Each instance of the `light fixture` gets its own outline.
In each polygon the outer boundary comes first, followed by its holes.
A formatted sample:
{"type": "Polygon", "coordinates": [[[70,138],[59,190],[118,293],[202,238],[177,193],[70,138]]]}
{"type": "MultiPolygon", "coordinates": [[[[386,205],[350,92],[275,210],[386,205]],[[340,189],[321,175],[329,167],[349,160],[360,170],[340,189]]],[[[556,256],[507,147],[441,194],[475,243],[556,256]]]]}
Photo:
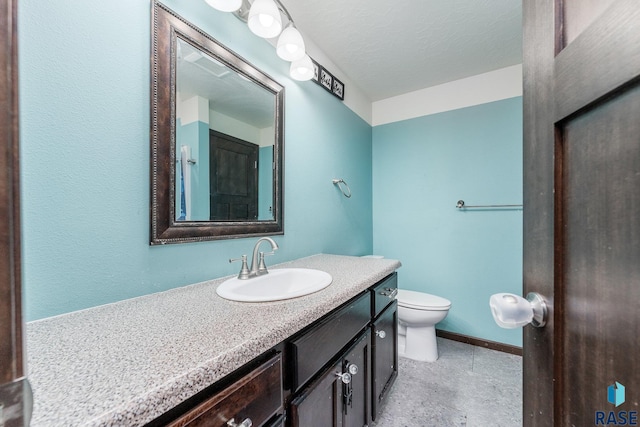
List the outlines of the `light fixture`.
{"type": "Polygon", "coordinates": [[[281,58],[288,61],[295,61],[305,57],[305,47],[303,39],[298,30],[291,23],[281,34],[277,43],[277,55],[281,58]]]}
{"type": "Polygon", "coordinates": [[[280,34],[276,46],[277,55],[284,60],[291,61],[290,75],[294,80],[304,81],[312,79],[314,75],[314,67],[311,59],[306,53],[305,44],[302,36],[295,26],[291,16],[280,0],[204,0],[211,6],[222,11],[231,11],[239,19],[247,23],[253,33],[264,38],[274,38],[280,34]],[[282,32],[282,13],[286,18],[287,27],[282,32]]]}
{"type": "Polygon", "coordinates": [[[282,21],[279,9],[275,2],[272,0],[255,0],[251,6],[248,19],[248,26],[253,33],[264,38],[272,38],[278,36],[282,30],[282,21]]]}
{"type": "Polygon", "coordinates": [[[290,70],[290,75],[293,79],[297,80],[302,81],[310,80],[314,75],[314,71],[312,62],[309,56],[305,54],[302,58],[298,60],[291,63],[290,70]]]}
{"type": "Polygon", "coordinates": [[[218,10],[225,12],[235,12],[240,8],[242,4],[242,0],[205,0],[208,5],[218,10]]]}

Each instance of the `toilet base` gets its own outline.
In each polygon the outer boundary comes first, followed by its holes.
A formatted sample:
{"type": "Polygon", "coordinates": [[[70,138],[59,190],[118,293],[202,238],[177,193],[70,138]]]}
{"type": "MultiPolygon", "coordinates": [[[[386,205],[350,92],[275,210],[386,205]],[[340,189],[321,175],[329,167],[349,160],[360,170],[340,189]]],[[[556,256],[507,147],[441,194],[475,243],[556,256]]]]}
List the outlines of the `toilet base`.
{"type": "Polygon", "coordinates": [[[435,326],[424,326],[420,327],[406,327],[406,335],[398,335],[398,347],[399,355],[405,357],[418,361],[429,362],[434,362],[439,358],[437,347],[437,343],[435,331],[435,326]]]}

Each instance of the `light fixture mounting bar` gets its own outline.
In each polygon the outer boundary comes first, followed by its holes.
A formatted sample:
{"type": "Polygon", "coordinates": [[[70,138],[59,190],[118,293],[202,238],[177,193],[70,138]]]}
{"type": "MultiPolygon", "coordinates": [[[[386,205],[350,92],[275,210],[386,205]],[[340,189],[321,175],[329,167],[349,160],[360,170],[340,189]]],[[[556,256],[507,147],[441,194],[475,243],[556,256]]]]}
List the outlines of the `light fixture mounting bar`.
{"type": "MultiPolygon", "coordinates": [[[[232,14],[242,21],[246,23],[248,22],[249,11],[254,0],[242,0],[242,6],[236,11],[232,14]]],[[[290,23],[295,23],[285,6],[278,0],[273,0],[276,4],[281,12],[286,16],[290,23]]]]}

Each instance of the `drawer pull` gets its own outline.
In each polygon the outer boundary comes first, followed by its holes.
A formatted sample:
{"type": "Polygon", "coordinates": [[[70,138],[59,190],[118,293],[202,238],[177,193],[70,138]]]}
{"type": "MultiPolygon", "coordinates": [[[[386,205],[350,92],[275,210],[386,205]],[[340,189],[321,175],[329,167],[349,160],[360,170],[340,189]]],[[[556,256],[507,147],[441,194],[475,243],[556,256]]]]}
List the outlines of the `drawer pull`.
{"type": "Polygon", "coordinates": [[[344,384],[348,384],[351,382],[352,378],[351,374],[347,372],[343,373],[336,372],[335,374],[344,384]]]}
{"type": "Polygon", "coordinates": [[[232,427],[252,427],[252,422],[250,418],[248,418],[243,421],[239,424],[236,423],[234,418],[230,419],[232,420],[227,421],[227,426],[232,427]]]}
{"type": "Polygon", "coordinates": [[[385,291],[381,291],[380,294],[381,295],[389,297],[390,299],[394,299],[397,295],[398,291],[396,287],[395,289],[390,288],[386,288],[386,290],[385,291]]]}
{"type": "Polygon", "coordinates": [[[377,330],[375,333],[379,338],[384,339],[386,336],[386,332],[383,330],[377,330]]]}

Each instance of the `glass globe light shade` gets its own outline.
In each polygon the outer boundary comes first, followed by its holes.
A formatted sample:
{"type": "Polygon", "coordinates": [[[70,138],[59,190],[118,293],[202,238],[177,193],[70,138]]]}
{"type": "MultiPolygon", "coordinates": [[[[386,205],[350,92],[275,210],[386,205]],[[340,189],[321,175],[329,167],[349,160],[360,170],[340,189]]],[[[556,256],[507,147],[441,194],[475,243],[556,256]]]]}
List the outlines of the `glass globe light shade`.
{"type": "Polygon", "coordinates": [[[305,47],[303,39],[299,31],[292,25],[289,25],[281,34],[277,43],[277,55],[281,58],[287,61],[295,61],[304,57],[305,53],[305,47]]]}
{"type": "Polygon", "coordinates": [[[294,79],[299,81],[303,81],[310,80],[314,75],[314,69],[313,64],[309,56],[305,54],[302,59],[300,59],[291,63],[290,72],[290,76],[294,79]]]}
{"type": "Polygon", "coordinates": [[[273,0],[255,0],[250,9],[247,23],[251,31],[258,36],[265,38],[272,38],[278,36],[282,30],[282,22],[280,12],[273,0]]]}
{"type": "Polygon", "coordinates": [[[236,11],[240,8],[242,4],[242,0],[205,0],[208,5],[218,10],[225,12],[232,12],[236,11]]]}

